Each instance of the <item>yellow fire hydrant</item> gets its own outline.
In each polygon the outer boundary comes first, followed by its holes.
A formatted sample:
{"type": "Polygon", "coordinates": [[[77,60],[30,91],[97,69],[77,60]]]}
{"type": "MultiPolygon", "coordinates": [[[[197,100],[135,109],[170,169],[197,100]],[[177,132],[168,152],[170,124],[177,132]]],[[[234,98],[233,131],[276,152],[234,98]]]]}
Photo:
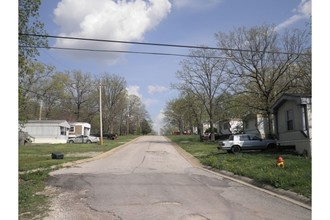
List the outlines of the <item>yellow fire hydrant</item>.
{"type": "Polygon", "coordinates": [[[285,162],[281,156],[280,155],[277,159],[276,165],[279,167],[284,168],[285,162]]]}

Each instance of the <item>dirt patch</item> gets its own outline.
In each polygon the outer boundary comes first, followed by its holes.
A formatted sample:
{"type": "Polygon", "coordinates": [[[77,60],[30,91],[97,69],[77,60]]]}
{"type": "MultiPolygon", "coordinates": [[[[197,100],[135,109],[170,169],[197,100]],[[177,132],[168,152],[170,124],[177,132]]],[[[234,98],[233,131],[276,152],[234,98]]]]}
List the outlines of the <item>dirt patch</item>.
{"type": "Polygon", "coordinates": [[[110,212],[101,212],[90,208],[88,204],[87,190],[72,191],[63,191],[59,188],[53,187],[47,187],[44,193],[51,196],[50,206],[50,210],[44,220],[60,220],[64,219],[69,220],[80,220],[99,219],[120,220],[121,218],[110,212]]]}

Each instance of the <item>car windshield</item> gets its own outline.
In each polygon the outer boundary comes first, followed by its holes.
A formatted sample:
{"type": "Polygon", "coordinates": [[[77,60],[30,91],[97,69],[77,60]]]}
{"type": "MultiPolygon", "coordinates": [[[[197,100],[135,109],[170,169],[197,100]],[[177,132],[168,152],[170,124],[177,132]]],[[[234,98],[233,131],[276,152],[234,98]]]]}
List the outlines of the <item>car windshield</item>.
{"type": "Polygon", "coordinates": [[[229,140],[233,140],[234,138],[233,134],[232,136],[231,134],[228,139],[229,140]]]}

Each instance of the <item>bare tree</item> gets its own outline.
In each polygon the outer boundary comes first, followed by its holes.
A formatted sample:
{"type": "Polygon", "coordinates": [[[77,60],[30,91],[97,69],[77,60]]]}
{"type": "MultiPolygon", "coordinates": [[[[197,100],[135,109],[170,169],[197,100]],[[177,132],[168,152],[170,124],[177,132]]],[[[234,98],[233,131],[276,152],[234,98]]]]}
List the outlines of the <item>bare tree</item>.
{"type": "Polygon", "coordinates": [[[126,81],[124,78],[114,74],[112,75],[105,73],[101,76],[100,81],[102,85],[102,98],[104,121],[104,125],[106,132],[114,133],[115,126],[119,131],[120,124],[117,123],[122,123],[121,117],[127,104],[127,98],[126,81]]]}
{"type": "Polygon", "coordinates": [[[132,134],[137,133],[135,134],[141,133],[141,123],[144,118],[145,114],[145,110],[140,98],[138,96],[134,95],[130,95],[128,96],[127,111],[127,134],[131,133],[132,134]]]}
{"type": "Polygon", "coordinates": [[[305,50],[305,55],[300,57],[298,61],[296,66],[294,67],[296,71],[298,90],[299,91],[302,93],[311,94],[312,90],[312,61],[311,50],[309,49],[308,48],[306,52],[305,50]]]}
{"type": "Polygon", "coordinates": [[[296,79],[297,75],[294,67],[302,56],[306,56],[305,52],[309,45],[309,36],[306,32],[298,30],[286,31],[281,35],[275,31],[274,27],[269,25],[265,25],[246,29],[245,27],[236,29],[228,34],[219,32],[215,35],[218,42],[218,46],[223,49],[222,52],[230,58],[230,70],[231,76],[237,83],[232,84],[232,88],[236,93],[241,95],[239,100],[242,104],[256,113],[262,113],[270,116],[270,107],[280,95],[286,92],[294,91],[298,86],[296,79]]]}
{"type": "Polygon", "coordinates": [[[217,51],[208,49],[202,49],[192,50],[189,58],[186,59],[181,62],[181,70],[177,72],[176,76],[181,82],[173,86],[180,91],[184,91],[196,95],[202,102],[209,117],[209,121],[211,130],[211,140],[215,141],[214,140],[214,135],[213,131],[215,98],[221,94],[222,92],[226,90],[227,81],[228,81],[226,70],[226,60],[221,59],[217,58],[217,51]]]}
{"type": "Polygon", "coordinates": [[[65,73],[69,76],[69,78],[67,82],[65,82],[65,89],[67,94],[69,105],[68,104],[69,110],[70,110],[72,115],[75,115],[74,119],[77,121],[82,120],[81,115],[83,107],[87,106],[90,100],[91,95],[96,89],[94,85],[94,83],[90,74],[88,73],[83,73],[79,70],[73,70],[75,71],[65,73]]]}

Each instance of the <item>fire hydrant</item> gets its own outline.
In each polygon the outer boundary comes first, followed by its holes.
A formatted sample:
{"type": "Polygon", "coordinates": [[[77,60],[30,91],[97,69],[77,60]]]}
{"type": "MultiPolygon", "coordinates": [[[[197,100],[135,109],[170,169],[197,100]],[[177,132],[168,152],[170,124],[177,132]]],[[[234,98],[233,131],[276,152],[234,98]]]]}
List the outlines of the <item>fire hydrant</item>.
{"type": "Polygon", "coordinates": [[[276,165],[279,167],[284,168],[285,162],[281,156],[280,155],[277,159],[276,165]]]}

